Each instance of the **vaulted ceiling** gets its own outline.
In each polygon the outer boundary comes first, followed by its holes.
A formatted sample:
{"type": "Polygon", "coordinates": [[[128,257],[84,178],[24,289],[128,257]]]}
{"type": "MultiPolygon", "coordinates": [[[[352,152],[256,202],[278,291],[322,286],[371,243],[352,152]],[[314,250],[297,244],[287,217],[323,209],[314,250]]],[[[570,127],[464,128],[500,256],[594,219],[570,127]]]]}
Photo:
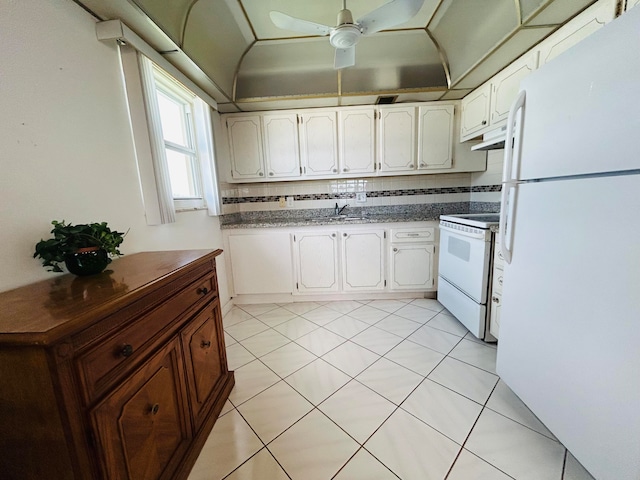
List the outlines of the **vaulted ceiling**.
{"type": "MultiPolygon", "coordinates": [[[[222,112],[339,105],[372,104],[381,96],[398,96],[397,101],[423,101],[461,98],[594,2],[594,0],[425,0],[417,14],[405,23],[360,39],[356,49],[356,66],[338,70],[333,69],[334,51],[327,36],[312,36],[280,29],[272,23],[268,12],[276,11],[324,25],[334,26],[343,0],[74,0],[102,20],[120,19],[213,97],[222,112]]],[[[384,4],[389,0],[346,0],[355,20],[384,4]]]]}

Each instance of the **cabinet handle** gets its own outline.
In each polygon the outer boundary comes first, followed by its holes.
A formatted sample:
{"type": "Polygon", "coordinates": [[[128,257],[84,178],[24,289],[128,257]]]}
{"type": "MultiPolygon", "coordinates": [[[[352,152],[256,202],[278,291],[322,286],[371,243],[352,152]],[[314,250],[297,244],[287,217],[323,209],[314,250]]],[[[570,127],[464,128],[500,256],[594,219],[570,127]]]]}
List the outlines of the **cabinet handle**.
{"type": "Polygon", "coordinates": [[[394,252],[398,252],[398,248],[393,248],[393,250],[394,252]]]}
{"type": "Polygon", "coordinates": [[[334,233],[330,235],[334,238],[336,237],[336,234],[334,233]]]}
{"type": "Polygon", "coordinates": [[[337,173],[337,169],[335,168],[333,168],[332,171],[333,173],[337,173]]]}
{"type": "Polygon", "coordinates": [[[500,302],[499,297],[495,296],[494,297],[493,295],[492,300],[494,303],[498,303],[500,302]]]}
{"type": "Polygon", "coordinates": [[[157,403],[150,408],[150,412],[152,415],[156,415],[158,413],[160,405],[157,403]]]}
{"type": "Polygon", "coordinates": [[[263,172],[259,172],[259,176],[262,176],[260,177],[264,176],[264,173],[263,172]]]}
{"type": "Polygon", "coordinates": [[[410,165],[410,167],[408,168],[413,169],[416,167],[413,165],[414,164],[410,165]]]}
{"type": "Polygon", "coordinates": [[[207,341],[203,340],[201,343],[201,348],[209,348],[211,345],[211,341],[207,341]]]}
{"type": "Polygon", "coordinates": [[[130,356],[132,355],[134,350],[133,349],[132,345],[128,344],[124,344],[126,345],[123,345],[120,351],[121,356],[125,357],[125,358],[130,356]]]}
{"type": "Polygon", "coordinates": [[[343,237],[347,237],[349,235],[347,233],[343,233],[343,237]]]}
{"type": "Polygon", "coordinates": [[[482,122],[482,125],[486,125],[487,123],[486,119],[485,121],[484,119],[482,122]]]}
{"type": "Polygon", "coordinates": [[[424,163],[420,163],[420,167],[423,168],[426,166],[424,163]]]}
{"type": "Polygon", "coordinates": [[[501,277],[499,277],[498,282],[501,287],[503,284],[503,278],[501,277]]]}
{"type": "Polygon", "coordinates": [[[274,172],[269,172],[269,176],[274,176],[274,172]]]}
{"type": "Polygon", "coordinates": [[[198,288],[196,291],[197,294],[206,295],[208,292],[209,291],[207,287],[201,287],[203,288],[198,288]]]}
{"type": "Polygon", "coordinates": [[[348,172],[348,168],[343,168],[343,172],[348,172]]]}

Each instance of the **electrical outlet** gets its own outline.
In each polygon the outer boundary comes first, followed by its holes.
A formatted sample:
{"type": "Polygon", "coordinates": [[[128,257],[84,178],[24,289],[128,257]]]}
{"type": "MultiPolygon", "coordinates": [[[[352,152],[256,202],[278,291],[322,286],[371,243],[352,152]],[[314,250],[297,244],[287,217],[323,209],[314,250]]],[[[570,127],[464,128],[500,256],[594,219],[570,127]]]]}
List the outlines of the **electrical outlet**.
{"type": "Polygon", "coordinates": [[[356,203],[366,203],[366,192],[357,192],[356,195],[356,203]]]}
{"type": "Polygon", "coordinates": [[[280,197],[279,200],[279,206],[280,208],[284,208],[286,205],[285,201],[285,197],[280,197]]]}
{"type": "Polygon", "coordinates": [[[292,196],[288,196],[290,197],[286,197],[286,205],[288,208],[292,208],[294,203],[294,197],[292,196]]]}

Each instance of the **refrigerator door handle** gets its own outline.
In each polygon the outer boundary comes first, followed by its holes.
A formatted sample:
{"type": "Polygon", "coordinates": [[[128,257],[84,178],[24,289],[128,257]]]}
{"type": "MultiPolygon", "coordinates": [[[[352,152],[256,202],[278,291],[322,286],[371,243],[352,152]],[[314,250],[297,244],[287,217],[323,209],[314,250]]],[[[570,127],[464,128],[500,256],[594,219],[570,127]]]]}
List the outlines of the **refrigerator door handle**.
{"type": "Polygon", "coordinates": [[[513,248],[513,224],[515,212],[516,194],[518,184],[512,182],[503,184],[502,189],[501,211],[500,216],[499,231],[501,242],[501,249],[504,259],[507,264],[511,264],[513,248]]]}
{"type": "MultiPolygon", "coordinates": [[[[512,178],[514,167],[514,151],[519,144],[519,142],[513,142],[516,116],[521,109],[524,109],[526,95],[525,91],[520,91],[517,96],[510,109],[507,120],[507,124],[504,159],[503,176],[503,184],[517,179],[512,178]]],[[[523,116],[519,117],[522,121],[523,116]]]]}

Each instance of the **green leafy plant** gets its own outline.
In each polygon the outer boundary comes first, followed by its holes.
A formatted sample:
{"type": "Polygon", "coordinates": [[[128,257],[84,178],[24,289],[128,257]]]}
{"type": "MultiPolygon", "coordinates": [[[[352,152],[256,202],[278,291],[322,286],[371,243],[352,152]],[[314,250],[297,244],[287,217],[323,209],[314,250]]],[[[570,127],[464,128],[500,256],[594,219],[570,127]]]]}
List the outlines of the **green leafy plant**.
{"type": "MultiPolygon", "coordinates": [[[[126,233],[114,231],[109,228],[106,222],[74,225],[55,220],[51,222],[54,227],[51,231],[53,238],[46,240],[42,240],[35,245],[34,258],[41,257],[43,267],[50,267],[47,271],[58,272],[64,271],[60,266],[65,260],[65,256],[77,252],[80,248],[98,247],[104,249],[110,257],[123,255],[119,250],[126,233]]],[[[107,261],[111,263],[111,257],[107,261]]]]}

